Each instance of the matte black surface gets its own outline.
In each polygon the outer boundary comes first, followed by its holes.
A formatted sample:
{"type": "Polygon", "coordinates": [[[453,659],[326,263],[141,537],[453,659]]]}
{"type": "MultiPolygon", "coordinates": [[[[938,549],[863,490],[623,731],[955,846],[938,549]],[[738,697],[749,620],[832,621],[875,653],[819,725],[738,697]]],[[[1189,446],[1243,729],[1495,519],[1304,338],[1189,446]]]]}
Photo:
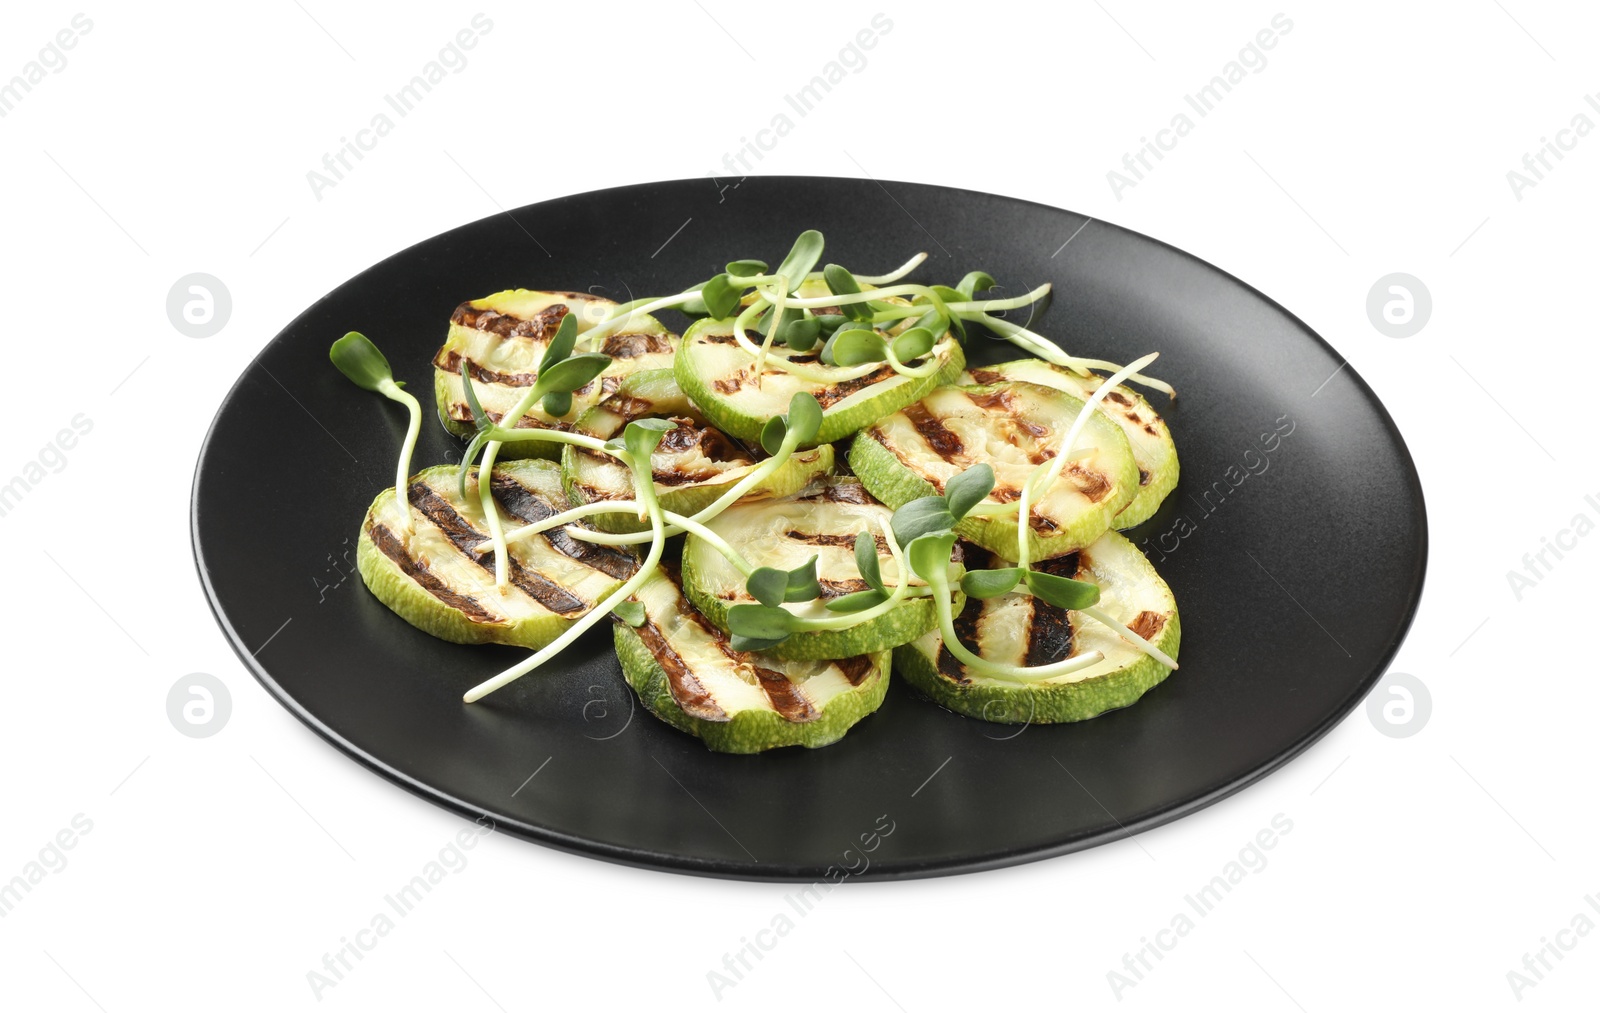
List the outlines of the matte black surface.
{"type": "MultiPolygon", "coordinates": [[[[220,409],[197,464],[192,517],[197,566],[220,623],[246,665],[279,701],[345,753],[428,800],[541,842],[621,862],[736,878],[809,880],[862,864],[861,843],[883,815],[895,828],[867,854],[866,879],[979,870],[1077,850],[1166,822],[1231,794],[1297,755],[1356,706],[1399,647],[1421,594],[1427,537],[1422,491],[1404,443],[1374,395],[1349,366],[1333,375],[1343,358],[1281,307],[1227,274],[1155,240],[1083,216],[1009,198],[923,185],[829,178],[753,177],[722,193],[707,179],[649,184],[566,197],[485,219],[420,243],[346,282],[291,323],[245,372],[220,409]],[[1163,353],[1154,371],[1181,391],[1175,403],[1151,396],[1174,430],[1184,478],[1159,514],[1133,534],[1175,590],[1183,622],[1182,668],[1132,708],[1077,725],[1016,728],[971,721],[925,702],[897,681],[881,710],[832,747],[746,757],[717,755],[640,709],[621,680],[608,627],[588,635],[553,664],[475,706],[460,704],[461,692],[526,655],[514,649],[449,645],[411,628],[369,594],[353,571],[355,535],[372,496],[391,483],[405,410],[353,387],[327,361],[329,342],[351,328],[372,336],[429,409],[414,467],[458,459],[461,447],[431,417],[431,357],[458,302],[510,287],[590,290],[619,300],[680,290],[740,256],[779,261],[798,232],[811,226],[828,236],[826,258],[867,274],[890,270],[919,249],[933,255],[913,278],[952,284],[969,269],[988,269],[1011,295],[1050,280],[1055,301],[1035,327],[1077,354],[1126,361],[1153,349],[1163,353]],[[1262,435],[1286,431],[1272,453],[1262,435]]],[[[968,350],[977,363],[1020,357],[1014,346],[977,335],[968,350]]]]}

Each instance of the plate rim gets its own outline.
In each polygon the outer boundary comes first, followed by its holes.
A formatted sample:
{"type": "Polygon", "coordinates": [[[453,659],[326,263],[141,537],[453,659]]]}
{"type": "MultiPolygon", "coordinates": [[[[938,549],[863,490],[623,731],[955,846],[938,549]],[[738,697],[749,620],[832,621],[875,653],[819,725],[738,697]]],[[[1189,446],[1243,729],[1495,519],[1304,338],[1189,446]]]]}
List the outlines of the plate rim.
{"type": "MultiPolygon", "coordinates": [[[[1417,561],[1401,622],[1370,673],[1316,727],[1265,763],[1213,791],[1167,805],[1118,828],[1044,846],[1025,845],[957,859],[886,864],[887,868],[846,877],[850,881],[887,882],[966,874],[1035,863],[1133,837],[1206,809],[1252,786],[1297,759],[1345,720],[1385,673],[1412,630],[1425,591],[1431,540],[1425,492],[1411,449],[1386,405],[1343,354],[1298,316],[1269,295],[1217,265],[1168,242],[1107,220],[1027,198],[940,184],[850,176],[775,174],[748,177],[765,182],[801,184],[820,180],[915,188],[1011,202],[1093,220],[1168,251],[1236,285],[1280,314],[1323,349],[1339,359],[1394,444],[1414,504],[1417,529],[1417,561]]],[[[827,877],[797,865],[756,868],[743,863],[678,853],[661,853],[570,834],[472,806],[445,790],[413,778],[337,734],[278,683],[247,647],[221,607],[201,546],[199,500],[203,468],[224,414],[278,338],[318,310],[337,291],[442,236],[487,222],[558,202],[701,182],[703,176],[639,182],[560,195],[483,216],[424,238],[374,262],[335,285],[278,329],[245,365],[218,404],[198,449],[188,497],[191,554],[207,605],[232,650],[271,697],[336,750],[408,792],[461,817],[491,819],[496,830],[570,854],[651,871],[748,882],[787,883],[820,881],[827,877]]]]}

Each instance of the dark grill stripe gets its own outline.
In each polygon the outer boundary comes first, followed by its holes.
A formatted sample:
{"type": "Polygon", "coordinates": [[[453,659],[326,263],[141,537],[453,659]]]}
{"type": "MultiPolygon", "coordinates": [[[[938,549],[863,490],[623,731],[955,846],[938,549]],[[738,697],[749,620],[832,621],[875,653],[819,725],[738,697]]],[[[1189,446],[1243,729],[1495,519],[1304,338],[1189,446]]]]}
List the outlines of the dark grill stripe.
{"type": "Polygon", "coordinates": [[[820,714],[789,679],[782,673],[754,664],[753,670],[769,701],[781,717],[790,722],[801,723],[812,721],[818,718],[820,714]]]}
{"type": "MultiPolygon", "coordinates": [[[[1033,617],[1028,629],[1028,640],[1024,663],[1028,666],[1044,665],[1065,659],[1073,654],[1075,633],[1069,612],[1037,598],[1032,598],[1033,617]]],[[[1080,561],[1078,553],[1070,553],[1063,556],[1036,562],[1033,569],[1056,576],[1081,579],[1088,574],[1080,574],[1080,561]]]]}
{"type": "MultiPolygon", "coordinates": [[[[452,314],[451,323],[469,328],[496,334],[503,337],[523,337],[546,341],[553,337],[561,321],[570,310],[565,304],[557,303],[543,309],[530,318],[523,318],[498,312],[490,309],[477,309],[468,301],[460,304],[452,314]]],[[[593,301],[592,297],[574,296],[584,301],[593,301]]]]}
{"type": "Polygon", "coordinates": [[[855,578],[836,580],[832,579],[820,578],[818,582],[821,589],[820,597],[825,600],[835,598],[869,589],[870,585],[863,579],[855,578]]]}
{"type": "MultiPolygon", "coordinates": [[[[488,539],[463,519],[447,501],[424,483],[416,482],[409,487],[410,502],[420,511],[469,559],[491,574],[496,569],[492,553],[476,554],[469,550],[488,539]]],[[[560,616],[585,611],[590,605],[565,588],[536,571],[525,569],[514,559],[508,559],[508,576],[511,583],[548,610],[560,616]]]]}
{"type": "Polygon", "coordinates": [[[901,411],[912,424],[918,434],[931,449],[948,462],[953,462],[955,457],[963,451],[964,447],[960,437],[946,426],[942,419],[935,417],[920,402],[906,407],[901,411]]]}
{"type": "MultiPolygon", "coordinates": [[[[629,553],[615,547],[586,542],[572,537],[563,527],[542,532],[542,537],[557,551],[615,579],[627,579],[637,570],[637,560],[629,553]]],[[[551,504],[509,476],[493,472],[491,479],[491,493],[498,505],[512,516],[526,523],[537,523],[560,512],[551,504]]]]}
{"type": "MultiPolygon", "coordinates": [[[[856,535],[841,535],[822,533],[809,533],[796,530],[790,530],[785,533],[786,538],[817,546],[849,548],[853,550],[856,540],[856,535]]],[[[882,554],[888,553],[887,541],[880,533],[874,536],[878,552],[882,554]]]]}
{"type": "MultiPolygon", "coordinates": [[[[537,373],[504,373],[489,369],[476,363],[470,363],[470,374],[472,379],[479,383],[516,387],[533,386],[537,381],[537,373]]],[[[443,351],[435,358],[435,366],[448,373],[461,374],[463,358],[458,351],[443,351]]]]}
{"type": "Polygon", "coordinates": [[[368,533],[375,547],[398,566],[404,574],[445,605],[459,611],[471,622],[483,624],[503,624],[506,620],[487,610],[474,598],[457,592],[430,571],[426,564],[410,556],[396,536],[384,526],[369,521],[368,533]]]}
{"type": "MultiPolygon", "coordinates": [[[[983,611],[983,602],[974,598],[968,598],[962,610],[954,619],[953,628],[960,642],[974,653],[982,657],[982,653],[978,638],[978,623],[983,611]]],[[[964,683],[971,681],[959,660],[941,644],[938,663],[938,671],[955,681],[964,683]]]]}
{"type": "Polygon", "coordinates": [[[670,693],[675,703],[688,715],[704,720],[722,722],[730,719],[729,715],[717,702],[694,675],[687,664],[653,622],[647,621],[635,630],[666,676],[670,693]]]}
{"type": "Polygon", "coordinates": [[[873,669],[872,661],[869,656],[865,654],[837,660],[832,663],[838,668],[852,686],[858,686],[873,669]]]}

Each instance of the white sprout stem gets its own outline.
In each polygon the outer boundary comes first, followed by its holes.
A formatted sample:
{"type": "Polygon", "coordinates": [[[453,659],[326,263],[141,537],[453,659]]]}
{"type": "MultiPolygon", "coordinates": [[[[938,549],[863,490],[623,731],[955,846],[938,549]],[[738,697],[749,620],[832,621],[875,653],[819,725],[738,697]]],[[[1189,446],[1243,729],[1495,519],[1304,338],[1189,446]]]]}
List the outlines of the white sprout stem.
{"type": "Polygon", "coordinates": [[[770,312],[771,321],[754,363],[755,386],[760,387],[765,363],[770,349],[775,340],[783,318],[783,300],[787,292],[787,280],[780,275],[776,288],[777,300],[772,300],[774,308],[770,312]]]}
{"type": "MultiPolygon", "coordinates": [[[[813,368],[805,364],[793,362],[782,356],[783,369],[799,379],[818,383],[835,384],[867,375],[879,368],[879,363],[867,363],[852,367],[829,367],[813,368]]],[[[737,346],[758,361],[756,376],[759,383],[760,375],[760,365],[764,357],[763,346],[757,346],[745,332],[745,327],[767,304],[764,297],[759,298],[736,317],[734,322],[733,335],[737,346]]],[[[776,307],[774,313],[781,313],[781,307],[776,307]]]]}
{"type": "Polygon", "coordinates": [[[645,315],[659,309],[668,308],[689,300],[699,295],[699,290],[688,290],[673,295],[647,301],[641,300],[615,307],[607,316],[577,337],[585,349],[594,349],[596,338],[630,321],[636,316],[645,315]]]}
{"type": "Polygon", "coordinates": [[[489,529],[495,558],[495,574],[497,589],[503,593],[509,585],[508,549],[505,534],[500,521],[498,509],[492,495],[492,472],[501,442],[491,441],[484,449],[477,472],[479,501],[489,529]]]}
{"type": "Polygon", "coordinates": [[[1023,484],[1018,503],[1017,538],[1018,543],[1017,566],[1025,570],[1029,567],[1032,532],[1031,517],[1031,504],[1037,484],[1038,494],[1041,498],[1059,476],[1074,451],[1075,443],[1106,396],[1125,378],[1154,361],[1160,353],[1151,353],[1121,368],[1098,387],[1086,401],[1056,451],[1054,459],[1038,469],[1023,484]]]}
{"type": "Polygon", "coordinates": [[[604,442],[596,438],[563,430],[538,428],[522,429],[507,429],[502,425],[497,425],[493,430],[501,435],[494,443],[542,441],[571,444],[601,453],[609,453],[604,442]]]}
{"type": "Polygon", "coordinates": [[[640,465],[630,459],[651,522],[652,536],[651,548],[644,562],[630,579],[590,611],[570,625],[560,636],[527,659],[467,691],[463,697],[464,702],[472,703],[512,682],[548,661],[634,593],[654,572],[659,563],[665,544],[664,515],[653,489],[653,477],[648,471],[648,461],[643,466],[646,470],[643,476],[639,474],[640,465]]]}
{"type": "Polygon", "coordinates": [[[1103,660],[1103,654],[1096,650],[1044,666],[1022,667],[1003,665],[988,661],[970,651],[960,641],[954,629],[948,582],[945,576],[937,574],[930,579],[944,646],[963,663],[966,668],[981,675],[1016,682],[1033,682],[1073,673],[1092,666],[1103,660]]]}
{"type": "Polygon", "coordinates": [[[755,571],[756,567],[719,535],[704,525],[697,522],[692,518],[668,511],[665,515],[666,519],[680,530],[692,534],[708,543],[747,578],[755,571]]]}
{"type": "Polygon", "coordinates": [[[897,374],[911,378],[924,378],[932,375],[942,368],[944,363],[930,351],[928,361],[919,367],[908,367],[894,353],[891,340],[884,343],[886,358],[897,374]]]}
{"type": "MultiPolygon", "coordinates": [[[[602,500],[578,506],[536,522],[527,523],[508,532],[506,536],[507,545],[518,543],[533,536],[593,515],[612,513],[627,513],[636,514],[646,509],[643,503],[633,500],[602,500]]],[[[480,555],[490,549],[490,543],[486,541],[469,550],[480,555]]]]}
{"type": "Polygon", "coordinates": [[[409,535],[412,530],[412,523],[408,489],[411,463],[420,431],[422,416],[421,406],[417,398],[404,390],[389,377],[379,382],[378,391],[390,399],[405,405],[409,412],[408,428],[397,463],[396,473],[395,500],[400,516],[402,534],[409,535]]]}
{"type": "Polygon", "coordinates": [[[1175,670],[1179,667],[1177,662],[1146,639],[1122,624],[1098,607],[1090,606],[1077,611],[1103,624],[1115,631],[1126,641],[1156,660],[1170,670],[1175,670]]]}
{"type": "MultiPolygon", "coordinates": [[[[1115,370],[1119,364],[1105,360],[1072,356],[1057,345],[1025,327],[981,313],[956,312],[957,316],[964,320],[983,324],[1013,343],[1052,363],[1072,370],[1082,376],[1092,376],[1091,369],[1115,370]]],[[[1170,397],[1176,397],[1175,389],[1164,381],[1138,373],[1128,375],[1127,380],[1165,393],[1170,397]]]]}
{"type": "Polygon", "coordinates": [[[953,313],[968,312],[989,312],[995,310],[1006,310],[1022,308],[1040,300],[1052,290],[1051,283],[1045,283],[1023,295],[1006,299],[999,299],[946,303],[946,309],[953,313]]]}
{"type": "Polygon", "coordinates": [[[858,282],[879,286],[889,284],[899,280],[907,275],[927,259],[928,255],[926,252],[919,252],[902,265],[889,273],[877,276],[855,275],[858,282]]]}
{"type": "MultiPolygon", "coordinates": [[[[693,522],[703,525],[714,519],[751,489],[782,467],[797,449],[798,441],[790,430],[776,454],[764,461],[730,488],[716,500],[689,518],[693,522]]],[[[570,533],[576,538],[597,544],[616,545],[641,544],[650,540],[645,532],[618,534],[577,529],[570,533]]],[[[683,533],[682,528],[669,532],[669,536],[683,533]]]]}
{"type": "Polygon", "coordinates": [[[937,300],[937,293],[927,286],[909,283],[848,294],[833,294],[826,296],[784,299],[783,305],[792,308],[815,309],[874,301],[894,296],[921,295],[937,300]]]}

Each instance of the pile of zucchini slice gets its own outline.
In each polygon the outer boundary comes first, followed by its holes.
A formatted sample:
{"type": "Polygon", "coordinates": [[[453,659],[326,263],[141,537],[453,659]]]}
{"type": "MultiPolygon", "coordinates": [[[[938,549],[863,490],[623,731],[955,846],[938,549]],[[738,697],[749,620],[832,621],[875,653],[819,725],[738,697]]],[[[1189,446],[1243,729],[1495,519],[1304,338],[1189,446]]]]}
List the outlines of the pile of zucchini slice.
{"type": "Polygon", "coordinates": [[[1070,360],[1025,359],[982,367],[966,364],[963,325],[985,315],[969,284],[925,297],[890,287],[869,302],[876,280],[815,273],[804,263],[794,293],[806,305],[755,321],[750,293],[732,303],[712,281],[675,299],[619,305],[585,293],[516,289],[460,304],[434,360],[437,417],[449,432],[472,441],[467,462],[408,472],[418,403],[389,378],[383,355],[357,334],[336,342],[333,359],[356,383],[413,407],[413,430],[394,487],[377,494],[362,524],[357,564],[369,591],[414,627],[449,641],[555,650],[609,612],[622,676],[651,713],[723,753],[833,744],[883,703],[892,670],[932,702],[971,718],[1002,723],[1071,723],[1131,704],[1175,668],[1180,629],[1174,595],[1138,549],[1118,532],[1149,519],[1178,482],[1178,460],[1169,428],[1142,395],[1070,360]],[[954,513],[949,585],[906,561],[900,518],[954,492],[956,475],[986,467],[994,479],[983,499],[954,513]],[[1065,608],[1031,592],[1028,578],[1006,591],[961,593],[964,574],[1019,565],[1019,573],[1068,578],[1099,589],[1094,607],[1065,608]],[[542,400],[541,374],[575,349],[588,363],[567,370],[585,381],[542,400]],[[878,341],[913,357],[847,362],[846,342],[822,341],[852,327],[857,346],[878,341]],[[794,633],[753,640],[737,619],[752,609],[794,624],[794,633]],[[679,338],[653,314],[663,308],[701,314],[679,338]],[[1034,678],[1028,670],[1077,658],[1086,663],[1065,674],[1034,678]],[[488,463],[471,465],[471,454],[491,439],[488,463]],[[940,332],[895,339],[933,320],[940,332]],[[777,600],[759,588],[778,570],[777,600]],[[799,320],[789,344],[771,339],[799,320]],[[844,307],[819,305],[830,292],[840,294],[844,307]],[[807,427],[799,410],[822,410],[807,427]]]}

